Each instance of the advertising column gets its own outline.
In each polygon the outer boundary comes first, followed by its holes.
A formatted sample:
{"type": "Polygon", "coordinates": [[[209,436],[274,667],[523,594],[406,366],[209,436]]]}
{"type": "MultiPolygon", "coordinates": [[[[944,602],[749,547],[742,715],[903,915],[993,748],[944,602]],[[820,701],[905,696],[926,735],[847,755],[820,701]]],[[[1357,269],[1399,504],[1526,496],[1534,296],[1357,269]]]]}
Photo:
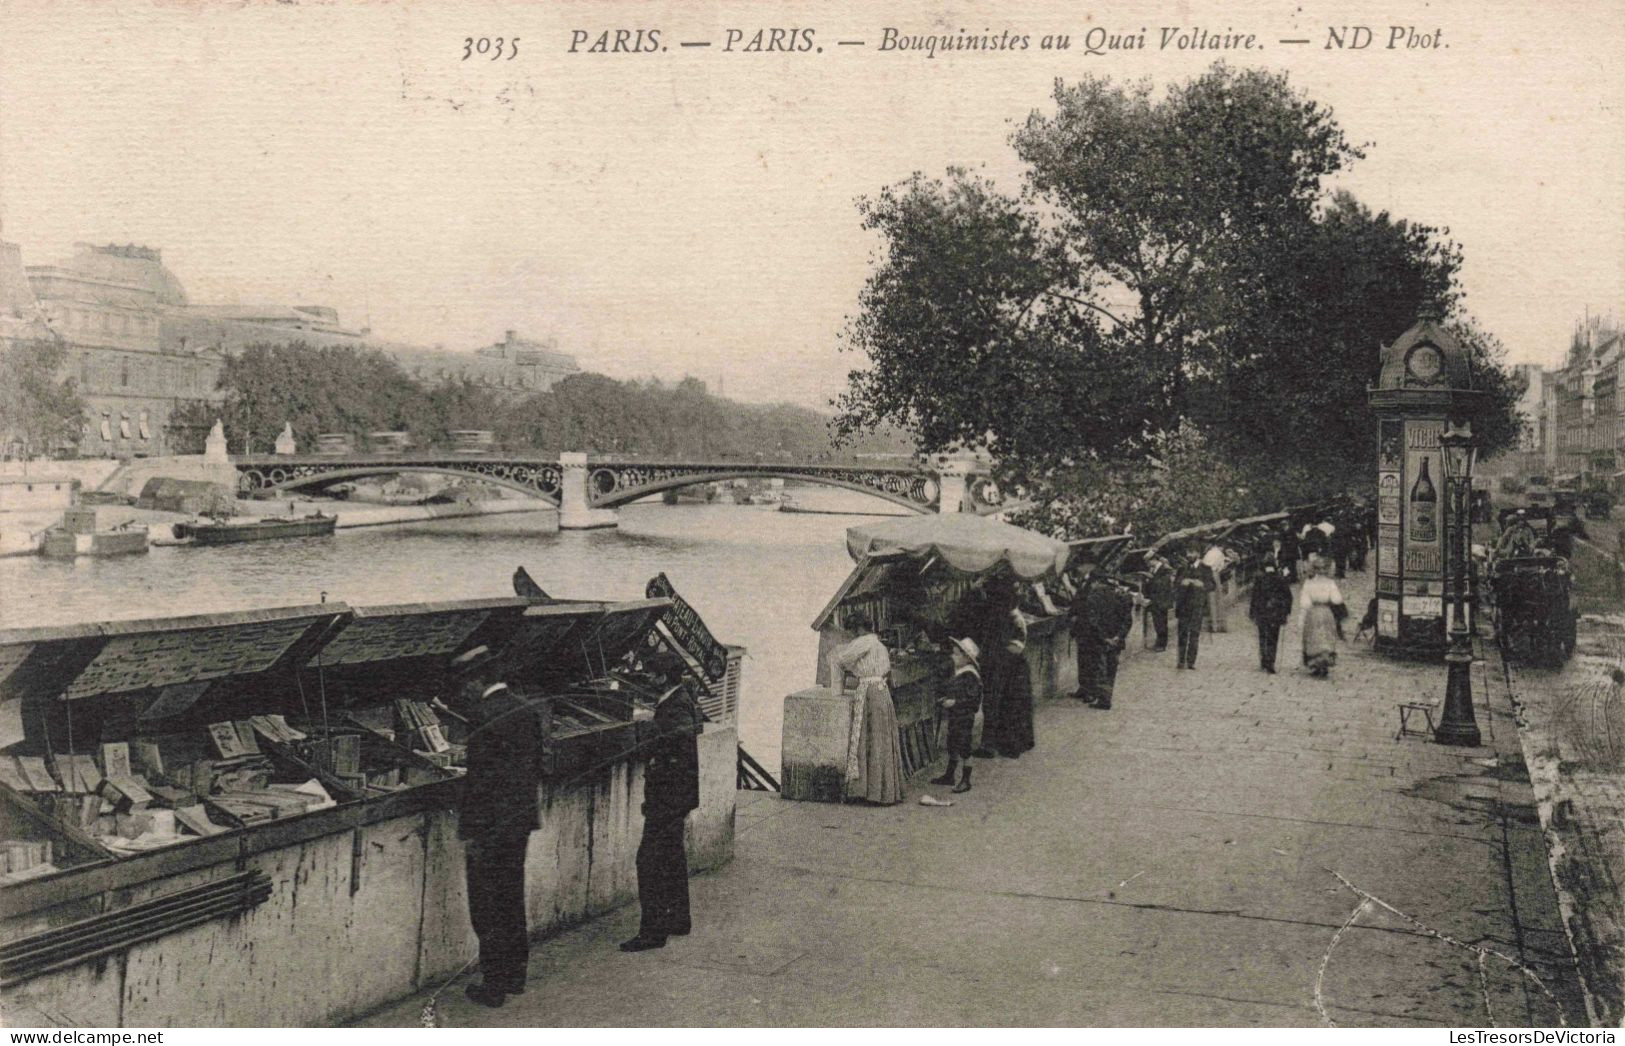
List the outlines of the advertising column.
{"type": "Polygon", "coordinates": [[[1403,568],[1400,619],[1400,640],[1403,646],[1434,649],[1443,643],[1444,550],[1444,505],[1445,479],[1440,451],[1444,419],[1405,419],[1405,453],[1403,474],[1402,537],[1403,568]]]}
{"type": "Polygon", "coordinates": [[[1384,419],[1380,422],[1376,551],[1376,583],[1378,602],[1377,635],[1380,642],[1397,642],[1400,634],[1400,602],[1403,574],[1403,562],[1400,554],[1403,492],[1404,422],[1398,419],[1384,419]]]}

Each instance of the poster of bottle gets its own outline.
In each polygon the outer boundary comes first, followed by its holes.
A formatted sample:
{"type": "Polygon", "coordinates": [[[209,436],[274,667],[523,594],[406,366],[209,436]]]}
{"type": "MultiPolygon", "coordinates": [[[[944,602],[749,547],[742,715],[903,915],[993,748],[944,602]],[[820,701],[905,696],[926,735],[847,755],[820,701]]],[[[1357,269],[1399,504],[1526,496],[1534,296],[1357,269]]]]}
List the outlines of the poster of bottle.
{"type": "Polygon", "coordinates": [[[1443,576],[1443,535],[1446,489],[1439,448],[1444,426],[1442,420],[1405,421],[1405,468],[1402,480],[1404,530],[1404,575],[1407,581],[1441,580],[1443,576]]]}

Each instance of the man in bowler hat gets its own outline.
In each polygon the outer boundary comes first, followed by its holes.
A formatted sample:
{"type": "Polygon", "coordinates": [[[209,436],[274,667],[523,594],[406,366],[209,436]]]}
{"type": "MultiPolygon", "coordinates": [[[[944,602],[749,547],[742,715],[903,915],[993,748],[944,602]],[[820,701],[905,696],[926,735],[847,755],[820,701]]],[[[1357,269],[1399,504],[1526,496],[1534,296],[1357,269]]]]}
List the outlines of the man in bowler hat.
{"type": "Polygon", "coordinates": [[[525,857],[529,834],[539,826],[537,794],[541,728],[532,707],[507,687],[497,658],[482,645],[460,656],[451,666],[469,728],[458,831],[465,844],[467,900],[471,924],[478,939],[482,983],[465,989],[469,998],[485,1006],[501,1007],[508,996],[524,992],[528,965],[528,930],[525,899],[525,857]]]}
{"type": "Polygon", "coordinates": [[[687,935],[691,930],[690,901],[684,831],[686,816],[699,805],[699,763],[697,738],[703,727],[694,692],[698,684],[676,665],[667,666],[667,690],[656,706],[653,723],[655,737],[648,743],[644,774],[643,833],[636,859],[641,918],[638,935],[620,944],[621,951],[634,952],[663,947],[669,936],[687,935]]]}

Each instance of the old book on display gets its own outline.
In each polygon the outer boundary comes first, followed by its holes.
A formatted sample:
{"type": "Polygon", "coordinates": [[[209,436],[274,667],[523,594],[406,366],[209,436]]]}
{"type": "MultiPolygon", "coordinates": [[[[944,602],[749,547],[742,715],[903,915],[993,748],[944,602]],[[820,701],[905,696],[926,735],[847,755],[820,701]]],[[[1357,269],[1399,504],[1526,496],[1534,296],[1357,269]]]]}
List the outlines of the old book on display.
{"type": "Polygon", "coordinates": [[[104,776],[113,776],[128,777],[132,772],[129,745],[123,742],[113,742],[100,745],[101,767],[104,776]]]}
{"type": "Polygon", "coordinates": [[[22,772],[32,791],[39,793],[59,793],[62,789],[52,776],[43,758],[35,756],[22,756],[17,759],[22,772]]]}
{"type": "Polygon", "coordinates": [[[229,720],[209,725],[208,730],[217,752],[222,759],[234,759],[250,754],[242,742],[235,724],[229,720]]]}

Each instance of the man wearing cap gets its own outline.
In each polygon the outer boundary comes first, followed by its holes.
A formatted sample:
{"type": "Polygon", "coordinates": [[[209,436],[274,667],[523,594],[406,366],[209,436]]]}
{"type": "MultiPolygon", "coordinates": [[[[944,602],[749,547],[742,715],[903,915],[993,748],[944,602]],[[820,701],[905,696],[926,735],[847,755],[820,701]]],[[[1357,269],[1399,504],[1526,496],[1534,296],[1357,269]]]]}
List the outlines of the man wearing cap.
{"type": "Polygon", "coordinates": [[[537,803],[540,737],[539,723],[529,704],[515,695],[501,679],[500,664],[486,647],[476,647],[452,663],[469,729],[458,830],[465,845],[467,900],[471,924],[478,938],[482,983],[465,989],[469,998],[488,1007],[501,1007],[508,996],[523,993],[527,977],[528,933],[525,899],[525,857],[529,834],[539,826],[537,803]]]}
{"type": "Polygon", "coordinates": [[[947,724],[947,767],[944,774],[932,780],[934,784],[952,785],[955,793],[967,792],[971,789],[972,747],[975,716],[981,702],[982,682],[979,670],[980,651],[973,638],[952,638],[950,651],[954,672],[940,701],[947,724]],[[961,767],[960,775],[956,784],[954,771],[961,767]]]}
{"type": "MultiPolygon", "coordinates": [[[[1086,646],[1094,663],[1089,678],[1089,685],[1082,695],[1087,703],[1101,710],[1110,710],[1120,656],[1133,625],[1133,597],[1112,578],[1096,579],[1086,594],[1086,646]]],[[[1080,643],[1080,658],[1085,647],[1080,643]]]]}
{"type": "Polygon", "coordinates": [[[644,772],[643,833],[636,859],[641,918],[638,935],[620,944],[621,951],[634,952],[663,947],[668,937],[686,935],[692,930],[684,831],[686,816],[699,805],[699,763],[697,738],[703,727],[695,695],[696,684],[678,664],[668,664],[668,688],[656,707],[653,721],[654,737],[648,746],[644,772]]]}

